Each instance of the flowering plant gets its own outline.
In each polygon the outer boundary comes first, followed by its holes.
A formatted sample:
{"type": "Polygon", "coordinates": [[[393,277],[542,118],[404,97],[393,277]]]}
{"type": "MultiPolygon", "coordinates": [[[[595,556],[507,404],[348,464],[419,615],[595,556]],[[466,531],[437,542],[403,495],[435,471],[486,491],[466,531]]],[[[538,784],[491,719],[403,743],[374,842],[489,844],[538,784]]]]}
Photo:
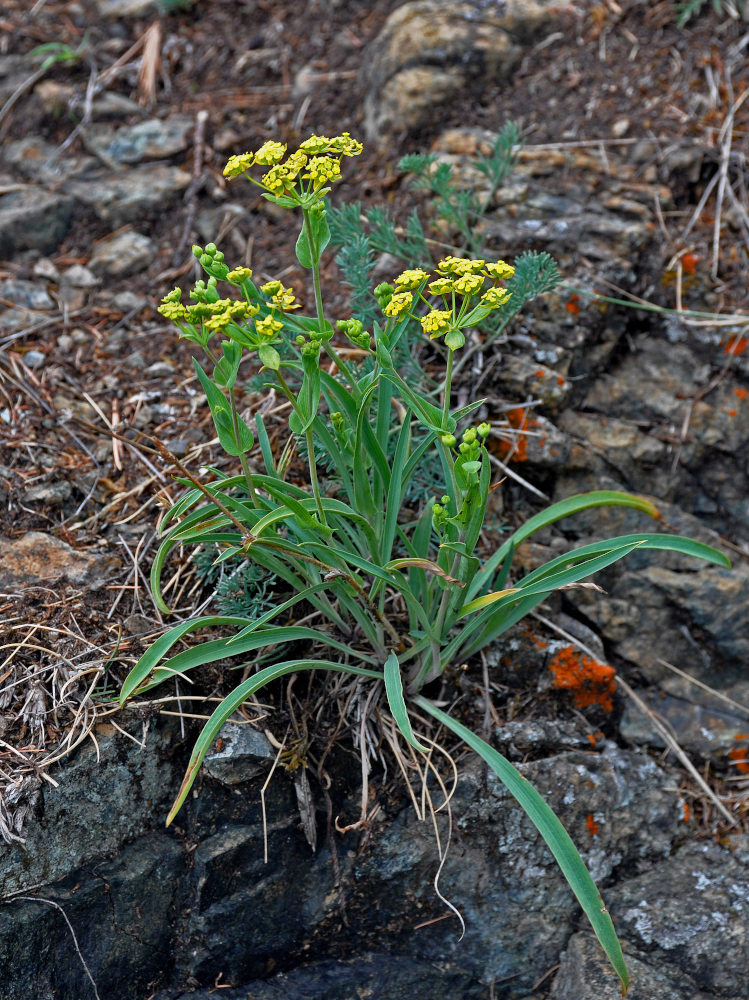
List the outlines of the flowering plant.
{"type": "Polygon", "coordinates": [[[650,501],[625,493],[597,491],[555,503],[530,519],[487,556],[480,545],[492,485],[487,450],[492,421],[472,422],[482,400],[453,409],[453,356],[465,346],[466,332],[511,308],[513,267],[504,262],[447,255],[433,270],[409,268],[374,290],[382,318],[366,331],[359,319],[340,320],[335,328],[324,316],[319,263],[330,237],[325,199],[345,157],[358,155],[362,146],[346,134],[331,139],[314,135],[287,157],[284,145],[273,142],[228,160],[225,175],[247,177],[274,204],[302,212],[296,257],[311,273],[316,316],[300,316],[293,291],[274,280],[257,287],[248,268],[230,268],[214,244],[193,249],[208,279],[196,283],[186,304],[178,288],[166,295],[159,310],[203,350],[213,368],[211,376],[194,361],[223,449],[240,460],[241,472],[229,477],[216,471],[210,481],[182,480],[188,491],[168,510],[160,527],[164,537],[150,576],[156,604],[167,612],[160,588],[161,571],[172,548],[187,544],[216,549],[216,564],[238,556],[252,560],[272,577],[277,598],[271,609],[255,615],[204,615],[181,623],[161,636],[136,664],[122,687],[121,702],[200,665],[238,656],[255,667],[216,708],[198,738],[168,823],[184,803],[204,757],[224,722],[251,696],[277,677],[309,670],[341,672],[380,687],[401,737],[418,753],[425,750],[413,727],[410,706],[431,717],[474,749],[506,785],[548,843],[625,987],[627,972],[613,925],[590,875],[563,826],[539,794],[501,754],[428,698],[423,689],[451,666],[477,654],[554,591],[578,582],[636,550],[665,548],[728,566],[723,554],[689,539],[661,534],[631,534],[580,547],[514,580],[512,570],[513,552],[529,536],[568,515],[597,506],[625,506],[658,517],[650,501]],[[306,486],[289,482],[289,448],[278,456],[260,413],[253,432],[240,413],[237,385],[242,361],[249,356],[289,405],[288,430],[306,456],[306,486]],[[403,374],[400,363],[430,339],[445,359],[439,397],[403,374]],[[408,497],[408,488],[418,470],[435,452],[442,472],[436,499],[418,511],[408,497]],[[231,629],[233,633],[175,653],[175,644],[199,628],[231,629]],[[302,642],[309,655],[267,662],[269,649],[302,642]],[[302,602],[313,611],[306,624],[294,624],[293,609],[302,602]],[[233,287],[238,297],[220,297],[219,283],[233,287]],[[248,172],[258,166],[267,168],[259,179],[248,172]]]}

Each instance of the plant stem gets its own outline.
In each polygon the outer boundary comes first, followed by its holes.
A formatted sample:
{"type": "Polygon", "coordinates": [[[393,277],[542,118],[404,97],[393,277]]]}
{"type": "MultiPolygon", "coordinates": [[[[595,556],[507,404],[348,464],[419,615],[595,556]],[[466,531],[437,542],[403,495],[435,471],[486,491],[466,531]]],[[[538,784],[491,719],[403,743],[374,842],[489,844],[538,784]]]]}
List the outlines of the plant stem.
{"type": "Polygon", "coordinates": [[[444,395],[442,421],[443,432],[448,433],[447,423],[449,416],[451,392],[451,388],[453,361],[454,352],[450,349],[447,357],[444,388],[444,395]]]}
{"type": "MultiPolygon", "coordinates": [[[[308,211],[303,208],[303,223],[311,251],[313,286],[317,318],[320,332],[324,331],[325,323],[319,267],[319,255],[317,246],[313,242],[313,235],[308,211]]],[[[347,380],[354,393],[358,398],[358,388],[352,372],[329,341],[325,342],[325,351],[347,380]]]]}
{"type": "MultiPolygon", "coordinates": [[[[253,477],[249,465],[246,452],[242,451],[239,456],[242,469],[248,488],[248,492],[252,505],[255,509],[259,509],[260,505],[257,496],[253,477]]],[[[236,442],[239,443],[239,435],[238,410],[235,397],[234,389],[232,386],[228,391],[228,395],[233,429],[236,442]]],[[[209,359],[215,367],[219,364],[219,359],[207,344],[202,346],[209,359]]]]}
{"type": "MultiPolygon", "coordinates": [[[[307,445],[310,480],[321,524],[328,525],[322,505],[314,451],[313,440],[311,429],[309,427],[305,433],[305,440],[307,445]]],[[[302,422],[302,416],[295,396],[279,369],[275,372],[282,391],[291,404],[295,414],[302,422]]]]}

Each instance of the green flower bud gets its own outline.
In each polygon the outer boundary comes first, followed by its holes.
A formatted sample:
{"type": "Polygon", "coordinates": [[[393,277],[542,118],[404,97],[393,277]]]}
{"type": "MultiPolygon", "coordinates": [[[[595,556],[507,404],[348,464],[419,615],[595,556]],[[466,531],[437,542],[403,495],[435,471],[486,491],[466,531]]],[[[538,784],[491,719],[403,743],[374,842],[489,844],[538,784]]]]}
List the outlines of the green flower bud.
{"type": "Polygon", "coordinates": [[[486,439],[490,435],[491,431],[491,425],[487,422],[483,422],[477,426],[477,430],[478,434],[482,439],[486,439]]]}
{"type": "Polygon", "coordinates": [[[200,259],[204,252],[202,248],[198,245],[192,245],[192,253],[196,258],[200,259]]]}
{"type": "Polygon", "coordinates": [[[455,436],[451,434],[443,434],[440,439],[442,443],[446,446],[452,448],[456,446],[457,440],[455,436]]]}
{"type": "Polygon", "coordinates": [[[205,253],[210,256],[215,255],[217,250],[215,243],[208,243],[205,248],[205,253]]]}
{"type": "Polygon", "coordinates": [[[463,433],[462,439],[465,443],[470,444],[474,443],[476,441],[477,433],[475,428],[469,428],[463,433]]]}

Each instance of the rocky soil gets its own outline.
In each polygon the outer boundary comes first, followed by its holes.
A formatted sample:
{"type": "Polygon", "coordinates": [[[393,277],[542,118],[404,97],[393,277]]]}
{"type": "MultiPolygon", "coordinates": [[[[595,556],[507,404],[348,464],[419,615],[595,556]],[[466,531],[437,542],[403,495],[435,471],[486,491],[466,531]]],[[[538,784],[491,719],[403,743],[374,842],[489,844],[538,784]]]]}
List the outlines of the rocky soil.
{"type": "MultiPolygon", "coordinates": [[[[634,998],[739,999],[749,978],[749,776],[749,371],[747,165],[749,123],[748,25],[710,6],[679,30],[672,3],[414,0],[402,3],[175,0],[7,0],[0,19],[0,478],[5,515],[0,530],[0,962],[6,1000],[224,998],[458,997],[506,1000],[606,1000],[620,990],[560,873],[514,802],[481,766],[463,757],[439,891],[464,915],[466,936],[434,890],[439,857],[431,822],[420,822],[393,775],[377,775],[371,821],[356,834],[332,831],[359,816],[359,771],[348,746],[340,746],[330,790],[311,779],[319,845],[313,854],[302,830],[293,776],[279,770],[260,798],[275,752],[257,728],[231,725],[207,762],[199,793],[166,833],[162,821],[180,781],[192,732],[182,703],[113,712],[111,700],[124,673],[164,626],[147,591],[161,491],[176,496],[168,451],[190,467],[221,462],[190,364],[190,353],[154,311],[161,295],[196,278],[190,244],[215,240],[236,261],[306,292],[287,229],[266,203],[221,176],[227,156],[275,139],[349,130],[367,145],[335,197],[430,213],[395,167],[400,154],[432,150],[469,188],[481,184],[472,160],[509,118],[522,124],[525,143],[516,170],[496,194],[481,228],[488,254],[510,259],[525,249],[547,250],[558,260],[564,284],[525,313],[501,343],[464,373],[461,392],[486,397],[504,482],[495,527],[515,523],[545,502],[597,487],[624,489],[653,497],[665,527],[721,547],[735,563],[730,572],[673,558],[633,558],[597,579],[607,592],[571,591],[489,653],[488,692],[480,662],[451,678],[449,693],[548,799],[579,846],[609,906],[628,958],[634,998]],[[614,667],[619,686],[594,699],[560,682],[563,669],[584,660],[614,667]]],[[[599,511],[575,519],[521,553],[529,566],[578,541],[651,528],[639,516],[599,511]]],[[[172,567],[172,602],[184,618],[210,597],[187,560],[172,567]]],[[[335,310],[345,313],[345,292],[332,261],[324,275],[335,310]]],[[[218,676],[205,678],[206,695],[221,690],[218,676]]]]}

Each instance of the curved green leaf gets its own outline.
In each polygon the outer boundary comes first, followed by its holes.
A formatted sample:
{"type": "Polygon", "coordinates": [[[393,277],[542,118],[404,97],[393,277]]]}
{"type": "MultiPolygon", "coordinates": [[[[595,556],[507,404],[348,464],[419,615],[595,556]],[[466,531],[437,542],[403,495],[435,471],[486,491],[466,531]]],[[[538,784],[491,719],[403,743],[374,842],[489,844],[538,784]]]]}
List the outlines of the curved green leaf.
{"type": "Polygon", "coordinates": [[[181,807],[194,782],[203,759],[225,721],[255,692],[270,682],[287,674],[305,670],[321,669],[353,674],[381,680],[383,675],[377,671],[321,660],[289,660],[267,667],[248,678],[234,689],[217,707],[204,727],[193,749],[188,766],[176,799],[166,820],[166,826],[170,824],[181,807]]]}
{"type": "Polygon", "coordinates": [[[544,839],[587,916],[596,935],[619,978],[625,992],[628,985],[628,974],[621,948],[611,918],[595,885],[571,838],[558,818],[542,797],[525,777],[497,751],[470,730],[443,712],[422,696],[416,696],[415,702],[473,749],[492,769],[521,807],[544,839]]]}
{"type": "Polygon", "coordinates": [[[388,704],[395,723],[407,742],[415,749],[423,753],[428,753],[428,749],[423,746],[414,736],[405,702],[399,661],[395,652],[390,652],[384,666],[384,673],[385,687],[388,704]]]}

